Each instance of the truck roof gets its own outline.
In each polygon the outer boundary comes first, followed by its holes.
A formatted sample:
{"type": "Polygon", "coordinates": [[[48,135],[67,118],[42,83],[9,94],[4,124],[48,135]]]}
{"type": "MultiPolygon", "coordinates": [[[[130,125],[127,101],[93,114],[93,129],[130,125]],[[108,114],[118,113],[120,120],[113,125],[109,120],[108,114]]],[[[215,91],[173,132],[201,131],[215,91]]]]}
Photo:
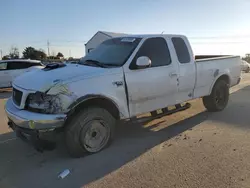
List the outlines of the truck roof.
{"type": "MultiPolygon", "coordinates": [[[[136,35],[132,34],[128,34],[130,35],[123,36],[124,38],[129,37],[139,38],[143,38],[158,37],[165,37],[163,38],[167,37],[165,38],[170,37],[180,37],[185,38],[187,37],[183,35],[173,34],[134,34],[136,35]]],[[[117,38],[122,38],[120,37],[114,37],[117,38]]]]}
{"type": "Polygon", "coordinates": [[[5,62],[21,62],[19,63],[24,62],[38,63],[41,63],[41,61],[37,60],[23,59],[11,59],[7,60],[0,60],[0,63],[5,62]]]}

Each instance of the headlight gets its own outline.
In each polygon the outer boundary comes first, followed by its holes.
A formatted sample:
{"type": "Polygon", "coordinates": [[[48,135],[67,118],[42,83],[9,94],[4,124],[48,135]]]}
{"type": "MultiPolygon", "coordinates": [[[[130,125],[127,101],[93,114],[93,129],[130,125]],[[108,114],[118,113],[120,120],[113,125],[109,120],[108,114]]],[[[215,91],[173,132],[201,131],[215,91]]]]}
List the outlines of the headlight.
{"type": "Polygon", "coordinates": [[[60,98],[58,95],[50,95],[45,93],[39,92],[35,92],[37,93],[29,94],[29,95],[26,101],[26,106],[28,110],[36,112],[50,114],[54,114],[61,113],[62,111],[61,99],[60,98]]]}

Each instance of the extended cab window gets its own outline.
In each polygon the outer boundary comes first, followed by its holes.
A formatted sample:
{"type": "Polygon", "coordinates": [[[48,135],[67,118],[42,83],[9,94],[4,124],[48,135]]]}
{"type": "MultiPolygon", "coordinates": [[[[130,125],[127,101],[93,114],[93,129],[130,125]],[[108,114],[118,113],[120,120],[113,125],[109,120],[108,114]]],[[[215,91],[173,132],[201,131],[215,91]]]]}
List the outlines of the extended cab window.
{"type": "Polygon", "coordinates": [[[155,67],[164,66],[171,64],[171,59],[169,50],[165,39],[161,37],[158,37],[154,38],[150,38],[145,41],[144,42],[137,53],[130,66],[130,69],[136,69],[136,60],[141,56],[147,56],[151,61],[151,67],[155,67]]]}
{"type": "Polygon", "coordinates": [[[182,38],[178,37],[173,37],[172,40],[174,46],[178,59],[179,62],[183,64],[184,63],[189,63],[190,61],[190,55],[187,47],[184,40],[182,38]]]}

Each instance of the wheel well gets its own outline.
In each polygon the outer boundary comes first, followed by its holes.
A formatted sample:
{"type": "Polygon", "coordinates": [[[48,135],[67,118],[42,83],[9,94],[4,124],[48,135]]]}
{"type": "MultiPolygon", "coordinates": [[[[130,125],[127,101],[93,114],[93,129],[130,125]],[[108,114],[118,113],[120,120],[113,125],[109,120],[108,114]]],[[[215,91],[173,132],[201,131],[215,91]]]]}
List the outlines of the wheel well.
{"type": "Polygon", "coordinates": [[[216,82],[220,81],[218,80],[222,80],[225,81],[229,86],[230,84],[230,79],[228,75],[223,75],[219,77],[216,82]]]}
{"type": "Polygon", "coordinates": [[[105,109],[116,119],[120,119],[120,115],[118,107],[114,103],[114,102],[108,99],[104,98],[99,98],[93,98],[87,99],[82,102],[81,102],[75,107],[71,110],[69,115],[75,114],[82,110],[82,109],[87,107],[94,106],[100,107],[105,109]]]}
{"type": "Polygon", "coordinates": [[[230,85],[230,80],[229,76],[224,74],[225,75],[221,75],[215,82],[210,89],[210,95],[212,91],[217,82],[221,80],[225,81],[228,85],[229,87],[230,85]]]}

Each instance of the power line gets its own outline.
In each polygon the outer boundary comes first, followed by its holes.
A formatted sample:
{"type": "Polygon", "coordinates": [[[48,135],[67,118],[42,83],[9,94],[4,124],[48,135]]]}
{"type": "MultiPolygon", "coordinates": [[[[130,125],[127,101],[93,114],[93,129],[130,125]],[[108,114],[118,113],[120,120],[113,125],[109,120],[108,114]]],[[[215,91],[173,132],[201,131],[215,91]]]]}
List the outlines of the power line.
{"type": "Polygon", "coordinates": [[[50,44],[49,40],[47,40],[47,44],[48,52],[48,56],[50,56],[50,51],[49,46],[50,48],[50,44]]]}

